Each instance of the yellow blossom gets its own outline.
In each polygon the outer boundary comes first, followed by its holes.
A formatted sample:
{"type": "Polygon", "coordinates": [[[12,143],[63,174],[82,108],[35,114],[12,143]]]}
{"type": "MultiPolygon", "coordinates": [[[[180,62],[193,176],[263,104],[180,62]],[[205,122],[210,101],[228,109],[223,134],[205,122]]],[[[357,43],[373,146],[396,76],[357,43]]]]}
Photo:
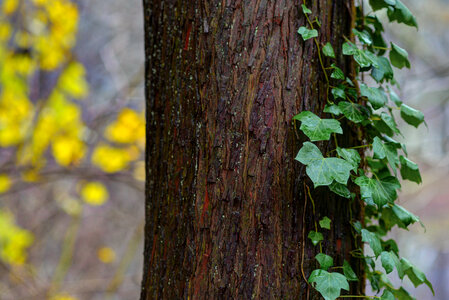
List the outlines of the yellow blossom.
{"type": "Polygon", "coordinates": [[[12,29],[11,30],[11,25],[8,23],[0,22],[0,41],[4,41],[8,39],[10,36],[12,29]]]}
{"type": "Polygon", "coordinates": [[[108,247],[100,247],[102,248],[98,249],[97,254],[99,260],[104,263],[107,264],[114,262],[116,258],[116,254],[114,250],[112,248],[108,247]]]}
{"type": "Polygon", "coordinates": [[[71,96],[76,99],[80,99],[86,97],[88,90],[88,85],[85,79],[85,71],[84,66],[77,62],[74,62],[67,66],[59,78],[58,88],[59,87],[65,92],[71,96]]]}
{"type": "Polygon", "coordinates": [[[109,197],[108,192],[104,185],[99,182],[89,182],[85,184],[84,184],[81,190],[81,195],[84,201],[89,204],[95,206],[99,206],[105,203],[109,197]]]}
{"type": "Polygon", "coordinates": [[[4,0],[4,2],[2,8],[3,13],[6,15],[12,14],[17,8],[18,4],[18,0],[4,0]]]}
{"type": "Polygon", "coordinates": [[[2,128],[0,128],[0,146],[3,147],[7,147],[15,145],[19,143],[22,139],[22,135],[20,129],[17,125],[12,125],[2,128]]]}
{"type": "Polygon", "coordinates": [[[111,173],[117,172],[127,167],[130,161],[130,157],[128,151],[125,149],[115,148],[110,146],[104,145],[98,145],[94,150],[92,156],[92,160],[93,164],[97,166],[106,172],[111,173]]]}
{"type": "Polygon", "coordinates": [[[12,183],[10,178],[9,176],[5,174],[1,174],[0,177],[0,194],[5,192],[9,190],[11,186],[12,183]]]}
{"type": "Polygon", "coordinates": [[[31,233],[15,225],[14,219],[13,215],[7,212],[0,210],[0,259],[11,265],[19,265],[23,264],[26,260],[26,254],[25,250],[32,244],[33,238],[31,233]]]}
{"type": "Polygon", "coordinates": [[[85,146],[83,142],[76,138],[65,136],[59,136],[55,138],[52,144],[52,152],[55,159],[60,165],[64,166],[68,166],[72,164],[78,164],[83,157],[85,153],[85,146]]]}
{"type": "Polygon", "coordinates": [[[133,110],[126,108],[119,113],[117,120],[106,128],[105,134],[106,138],[113,142],[122,143],[133,143],[139,140],[145,138],[145,122],[144,117],[139,115],[133,110]]]}

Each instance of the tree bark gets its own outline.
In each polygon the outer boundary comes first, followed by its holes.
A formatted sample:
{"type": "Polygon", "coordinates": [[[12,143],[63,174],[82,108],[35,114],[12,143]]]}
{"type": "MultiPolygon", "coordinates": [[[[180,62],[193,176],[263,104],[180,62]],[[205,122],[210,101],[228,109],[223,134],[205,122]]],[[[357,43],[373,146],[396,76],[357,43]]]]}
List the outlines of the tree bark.
{"type": "MultiPolygon", "coordinates": [[[[360,219],[363,210],[359,200],[351,202],[332,193],[325,187],[315,189],[305,173],[305,167],[293,159],[306,139],[292,124],[292,117],[305,109],[324,117],[322,111],[326,102],[326,82],[318,58],[317,48],[312,39],[303,42],[296,30],[307,23],[298,0],[164,0],[144,0],[146,73],[147,143],[146,219],[144,257],[144,270],[141,299],[321,299],[306,282],[311,270],[318,268],[314,257],[320,250],[307,239],[308,232],[315,229],[314,223],[326,215],[333,220],[331,230],[324,230],[323,252],[333,257],[336,265],[341,265],[346,258],[357,273],[361,273],[360,261],[349,254],[361,244],[354,237],[350,221],[360,219]],[[307,192],[309,186],[315,209],[307,192]]],[[[318,40],[322,45],[330,41],[336,52],[338,66],[349,74],[352,68],[352,62],[343,56],[340,49],[346,35],[350,39],[354,13],[353,1],[319,0],[305,3],[312,10],[311,19],[317,18],[321,24],[318,40]]],[[[353,129],[353,135],[339,136],[339,146],[357,145],[360,133],[353,129]]],[[[350,295],[363,293],[363,279],[351,284],[350,295]]],[[[321,142],[317,144],[325,153],[334,147],[333,142],[321,142]]],[[[325,58],[324,64],[329,67],[331,62],[325,58]]]]}

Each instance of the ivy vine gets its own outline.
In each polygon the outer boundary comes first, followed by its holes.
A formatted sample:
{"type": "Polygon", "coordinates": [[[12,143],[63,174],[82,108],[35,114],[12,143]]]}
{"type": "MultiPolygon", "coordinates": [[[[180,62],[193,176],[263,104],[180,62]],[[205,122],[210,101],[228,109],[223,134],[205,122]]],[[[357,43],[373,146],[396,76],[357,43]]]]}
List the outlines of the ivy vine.
{"type": "MultiPolygon", "coordinates": [[[[388,47],[383,36],[384,28],[375,11],[385,10],[389,22],[402,23],[409,26],[418,27],[415,17],[400,0],[368,0],[372,10],[368,15],[364,13],[362,3],[356,7],[356,21],[352,41],[346,37],[342,49],[343,55],[352,56],[357,65],[356,70],[356,81],[352,81],[335,63],[325,68],[322,55],[332,61],[336,59],[334,48],[329,41],[322,46],[319,41],[317,28],[321,27],[319,20],[311,18],[312,11],[303,4],[302,9],[308,24],[299,28],[298,32],[304,41],[312,39],[318,50],[318,56],[327,86],[327,103],[323,111],[334,118],[324,119],[309,111],[304,111],[293,117],[294,122],[300,122],[300,129],[312,142],[304,142],[296,157],[298,161],[306,166],[306,173],[316,187],[326,186],[333,192],[352,201],[362,199],[365,203],[365,218],[363,224],[358,221],[353,223],[354,232],[371,248],[373,256],[367,256],[361,247],[352,254],[361,259],[364,265],[365,274],[377,296],[355,295],[341,295],[342,290],[349,291],[349,281],[364,280],[358,278],[348,262],[344,261],[343,266],[334,266],[333,258],[323,253],[322,245],[323,235],[320,231],[331,229],[332,220],[326,217],[319,221],[320,230],[315,221],[315,230],[308,233],[308,237],[314,246],[319,245],[320,253],[315,257],[320,267],[312,271],[307,281],[327,300],[333,300],[339,297],[351,298],[402,299],[414,299],[405,288],[395,288],[386,275],[396,269],[400,280],[407,276],[415,287],[425,283],[434,293],[433,288],[423,272],[408,260],[400,256],[397,244],[393,239],[386,240],[386,235],[395,225],[405,229],[414,222],[419,222],[419,218],[395,202],[398,196],[397,191],[401,186],[398,177],[398,170],[404,180],[421,183],[421,178],[417,164],[408,159],[405,145],[395,140],[394,137],[401,134],[397,126],[393,112],[397,110],[404,121],[416,128],[424,122],[424,115],[419,111],[403,103],[391,87],[399,85],[395,80],[393,68],[410,68],[407,51],[391,41],[388,47]],[[364,128],[365,136],[364,145],[350,148],[342,148],[338,146],[336,135],[344,133],[339,120],[344,118],[364,128]],[[323,154],[313,142],[330,140],[333,136],[336,148],[328,153],[323,154]],[[352,193],[348,187],[348,180],[359,187],[358,194],[352,193]],[[364,74],[369,74],[376,84],[371,86],[364,82],[364,74]],[[361,150],[370,149],[362,158],[356,148],[361,150]]],[[[309,198],[314,206],[308,186],[307,188],[309,198]]]]}

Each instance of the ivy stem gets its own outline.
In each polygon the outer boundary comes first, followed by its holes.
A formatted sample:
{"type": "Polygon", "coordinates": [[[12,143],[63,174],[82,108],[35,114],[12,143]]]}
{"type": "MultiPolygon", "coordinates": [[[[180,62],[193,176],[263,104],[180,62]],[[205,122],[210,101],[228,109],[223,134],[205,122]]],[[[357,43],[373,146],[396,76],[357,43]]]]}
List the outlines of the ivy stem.
{"type": "MultiPolygon", "coordinates": [[[[315,231],[318,232],[318,228],[316,220],[315,208],[315,204],[313,199],[311,195],[310,188],[309,189],[308,185],[305,185],[307,189],[307,192],[312,204],[312,209],[314,217],[314,219],[315,231]]],[[[320,246],[320,253],[322,253],[322,245],[321,240],[319,244],[320,246]]]]}
{"type": "Polygon", "coordinates": [[[334,141],[336,147],[338,148],[338,143],[336,133],[333,133],[334,141]]]}
{"type": "Polygon", "coordinates": [[[372,45],[373,48],[383,50],[389,50],[391,49],[387,47],[383,47],[377,46],[372,45]]]}
{"type": "Polygon", "coordinates": [[[366,144],[368,145],[364,145],[354,146],[347,149],[354,149],[363,148],[370,147],[373,145],[371,144],[366,144]]]}
{"type": "MultiPolygon", "coordinates": [[[[304,270],[304,261],[305,243],[305,220],[307,204],[307,194],[305,197],[305,201],[303,211],[303,217],[302,224],[303,228],[302,241],[302,245],[301,264],[301,271],[303,278],[307,285],[309,285],[309,284],[306,278],[304,270]]],[[[304,181],[304,192],[306,192],[306,185],[304,181]]]]}
{"type": "MultiPolygon", "coordinates": [[[[347,149],[356,149],[370,147],[373,145],[371,144],[365,144],[367,145],[352,146],[354,147],[344,148],[347,149]]],[[[333,149],[329,151],[328,154],[334,151],[336,151],[336,149],[333,149]]]]}
{"type": "MultiPolygon", "coordinates": [[[[314,41],[318,50],[318,55],[319,61],[325,77],[327,85],[326,86],[326,99],[328,98],[329,92],[329,79],[321,56],[321,48],[318,42],[318,38],[314,38],[314,41]]],[[[312,30],[314,29],[313,23],[310,20],[307,14],[305,14],[305,16],[312,30]]]]}

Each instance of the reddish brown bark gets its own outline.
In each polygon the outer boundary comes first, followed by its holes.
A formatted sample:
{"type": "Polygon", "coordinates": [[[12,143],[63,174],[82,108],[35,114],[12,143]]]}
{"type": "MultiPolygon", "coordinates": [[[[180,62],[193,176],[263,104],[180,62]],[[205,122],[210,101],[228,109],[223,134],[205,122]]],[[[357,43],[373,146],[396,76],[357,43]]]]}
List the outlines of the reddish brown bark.
{"type": "MultiPolygon", "coordinates": [[[[350,220],[360,218],[361,206],[356,202],[350,206],[349,202],[329,192],[327,188],[314,189],[305,174],[305,167],[293,159],[305,138],[296,134],[291,122],[293,116],[303,110],[310,110],[320,114],[326,102],[326,84],[313,41],[302,42],[296,30],[306,22],[298,0],[208,0],[144,0],[145,14],[147,127],[147,158],[145,260],[141,299],[320,299],[303,278],[302,268],[306,277],[317,267],[314,257],[319,251],[306,237],[308,232],[314,229],[314,222],[326,215],[332,219],[332,231],[324,231],[323,251],[334,258],[335,263],[340,266],[346,258],[359,273],[359,263],[348,253],[357,247],[351,229],[350,220]],[[311,201],[305,192],[306,185],[311,187],[316,210],[313,215],[311,201]]],[[[330,41],[336,50],[338,65],[346,72],[350,73],[350,61],[343,58],[340,50],[344,35],[349,37],[353,12],[353,1],[320,0],[307,3],[321,24],[319,40],[322,44],[330,41]]],[[[354,145],[356,140],[347,135],[339,139],[339,145],[354,145]]],[[[360,294],[364,280],[351,284],[351,293],[360,294]]],[[[318,144],[324,152],[334,147],[329,141],[318,144]]]]}

